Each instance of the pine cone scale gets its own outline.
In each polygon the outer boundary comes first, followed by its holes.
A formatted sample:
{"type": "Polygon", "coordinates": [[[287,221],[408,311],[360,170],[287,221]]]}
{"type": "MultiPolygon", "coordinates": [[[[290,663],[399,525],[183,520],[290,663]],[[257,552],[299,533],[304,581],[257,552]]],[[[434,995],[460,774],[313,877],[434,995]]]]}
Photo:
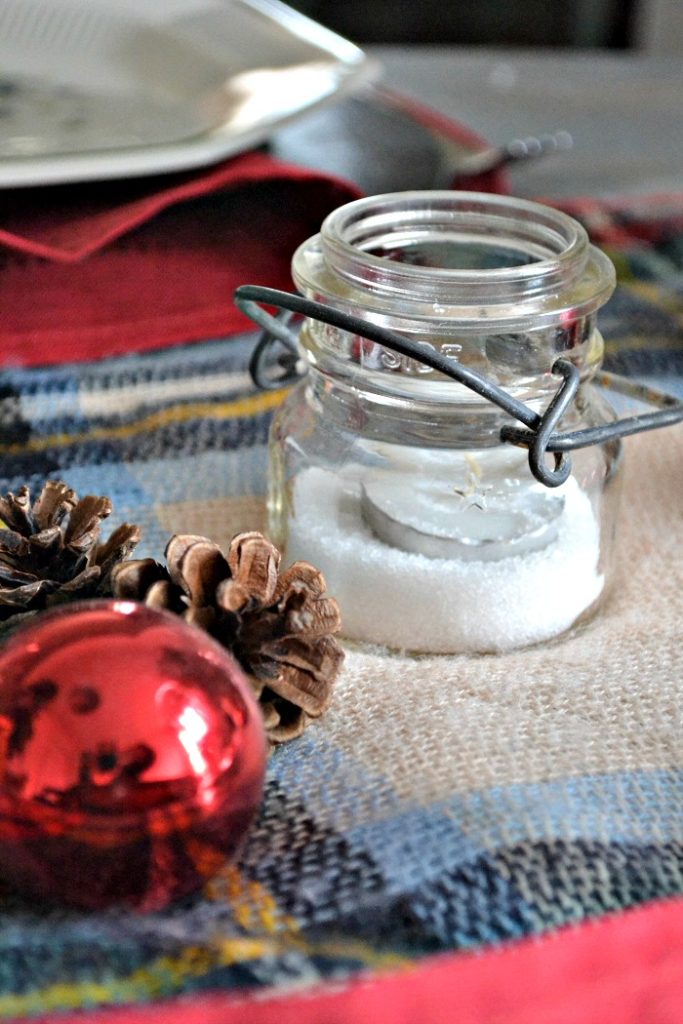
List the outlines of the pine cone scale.
{"type": "Polygon", "coordinates": [[[317,666],[316,649],[296,639],[294,641],[286,642],[278,641],[271,644],[264,644],[263,655],[276,664],[282,664],[316,674],[317,666]]]}
{"type": "Polygon", "coordinates": [[[82,547],[84,543],[88,548],[99,534],[100,525],[102,520],[110,515],[112,510],[112,503],[108,498],[91,495],[87,495],[74,506],[69,516],[69,520],[65,535],[65,545],[70,548],[75,545],[82,547]],[[88,543],[84,538],[94,538],[88,543]]]}
{"type": "Polygon", "coordinates": [[[277,727],[280,722],[280,716],[276,709],[272,701],[268,701],[260,704],[263,717],[264,726],[266,730],[271,730],[277,727]]]}
{"type": "Polygon", "coordinates": [[[267,734],[272,746],[293,740],[302,735],[306,728],[313,720],[306,712],[292,703],[275,696],[260,705],[266,709],[265,713],[272,724],[267,729],[267,734]]]}
{"type": "Polygon", "coordinates": [[[250,678],[268,687],[276,681],[280,671],[280,663],[269,657],[263,652],[252,650],[246,650],[238,641],[234,647],[234,652],[241,665],[246,666],[250,678]]]}
{"type": "Polygon", "coordinates": [[[187,548],[179,564],[179,568],[183,581],[183,586],[192,604],[199,606],[209,605],[212,600],[218,586],[229,574],[229,566],[218,546],[209,541],[199,541],[187,548]]]}
{"type": "Polygon", "coordinates": [[[194,625],[210,633],[213,633],[216,617],[215,609],[208,607],[197,608],[191,605],[187,610],[184,615],[185,620],[194,625]]]}
{"type": "Polygon", "coordinates": [[[216,600],[219,605],[224,611],[232,613],[243,612],[252,599],[251,593],[245,586],[233,579],[224,579],[220,584],[216,591],[216,600]]]}
{"type": "Polygon", "coordinates": [[[115,592],[119,598],[126,600],[138,600],[141,592],[147,592],[152,585],[160,580],[169,578],[166,570],[152,558],[145,559],[129,559],[117,565],[112,572],[112,582],[115,592]]]}
{"type": "Polygon", "coordinates": [[[33,514],[38,527],[42,531],[46,530],[51,524],[58,526],[69,511],[75,506],[77,499],[74,491],[61,482],[48,481],[35,503],[33,509],[33,514]]]}
{"type": "Polygon", "coordinates": [[[99,581],[101,574],[99,568],[95,566],[86,568],[74,578],[62,584],[59,589],[62,593],[69,594],[76,593],[89,585],[99,581]]]}
{"type": "Polygon", "coordinates": [[[95,553],[96,564],[100,566],[103,573],[107,573],[117,564],[127,558],[130,553],[139,542],[141,535],[140,528],[133,524],[124,523],[113,532],[106,542],[97,546],[95,553]]]}
{"type": "Polygon", "coordinates": [[[31,533],[35,528],[35,522],[30,509],[30,493],[28,487],[24,484],[16,495],[10,492],[4,498],[0,498],[0,518],[9,529],[22,533],[31,533]]]}
{"type": "Polygon", "coordinates": [[[35,577],[31,574],[9,565],[0,566],[0,582],[6,583],[15,587],[20,588],[28,584],[35,582],[35,577]]]}
{"type": "Polygon", "coordinates": [[[29,553],[29,544],[27,539],[20,535],[10,530],[0,530],[0,556],[3,560],[12,559],[22,559],[29,553]]]}
{"type": "Polygon", "coordinates": [[[284,641],[276,641],[272,643],[263,645],[263,653],[274,660],[303,669],[315,675],[328,675],[331,670],[343,660],[344,654],[342,649],[333,637],[324,638],[322,642],[309,638],[291,637],[284,641]]]}
{"type": "Polygon", "coordinates": [[[62,536],[58,526],[53,526],[42,530],[28,539],[28,545],[35,553],[40,552],[40,557],[47,558],[54,552],[59,551],[62,536]]]}
{"type": "Polygon", "coordinates": [[[317,636],[321,637],[338,631],[341,627],[341,617],[338,605],[334,600],[321,598],[304,610],[291,611],[287,616],[288,632],[292,634],[305,632],[308,636],[317,636]]]}
{"type": "Polygon", "coordinates": [[[159,580],[149,589],[146,602],[151,607],[161,610],[165,610],[174,611],[181,614],[187,609],[187,605],[177,595],[177,591],[173,584],[166,580],[159,580]]]}
{"type": "Polygon", "coordinates": [[[280,576],[274,598],[279,601],[293,586],[305,590],[313,596],[320,596],[326,591],[326,584],[323,574],[316,568],[308,563],[301,561],[296,561],[280,576]]]}
{"type": "Polygon", "coordinates": [[[228,564],[235,580],[248,590],[254,601],[264,605],[269,604],[273,597],[277,583],[280,555],[277,549],[260,534],[256,533],[239,534],[232,540],[228,553],[228,564]]]}
{"type": "Polygon", "coordinates": [[[269,687],[279,696],[298,706],[309,715],[314,718],[319,716],[328,708],[331,698],[332,688],[327,677],[319,678],[300,668],[292,665],[282,665],[276,683],[270,683],[269,687]]]}
{"type": "Polygon", "coordinates": [[[174,535],[170,540],[165,551],[165,556],[171,579],[175,585],[182,590],[186,590],[186,584],[183,576],[181,567],[183,558],[188,549],[197,542],[206,542],[206,538],[196,535],[174,535]]]}
{"type": "Polygon", "coordinates": [[[0,589],[0,619],[7,619],[14,608],[28,609],[37,598],[44,597],[56,590],[55,584],[50,581],[41,580],[32,582],[17,588],[7,589],[0,589]]]}

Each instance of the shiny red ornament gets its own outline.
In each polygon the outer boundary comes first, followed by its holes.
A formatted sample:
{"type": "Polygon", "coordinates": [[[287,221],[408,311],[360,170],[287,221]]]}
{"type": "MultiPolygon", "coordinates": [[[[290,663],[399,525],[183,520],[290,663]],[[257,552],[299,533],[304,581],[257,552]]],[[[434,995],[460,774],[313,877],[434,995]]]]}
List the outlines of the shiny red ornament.
{"type": "Polygon", "coordinates": [[[122,902],[145,910],[156,909],[201,887],[238,848],[262,800],[266,747],[261,715],[241,670],[228,653],[203,632],[166,613],[126,601],[92,601],[41,614],[15,634],[0,653],[0,876],[20,889],[54,901],[95,909],[122,902]]]}

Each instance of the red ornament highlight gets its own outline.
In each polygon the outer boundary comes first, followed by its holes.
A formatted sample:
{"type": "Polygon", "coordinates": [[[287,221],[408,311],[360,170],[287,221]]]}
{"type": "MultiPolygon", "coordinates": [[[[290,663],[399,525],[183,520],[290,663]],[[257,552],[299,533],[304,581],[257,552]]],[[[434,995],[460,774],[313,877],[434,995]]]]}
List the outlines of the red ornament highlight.
{"type": "Polygon", "coordinates": [[[41,614],[14,635],[0,653],[0,877],[22,890],[57,902],[95,909],[121,902],[145,911],[159,908],[198,889],[238,849],[260,805],[265,769],[266,747],[261,715],[248,683],[233,657],[203,632],[169,614],[126,601],[92,601],[41,614]]]}

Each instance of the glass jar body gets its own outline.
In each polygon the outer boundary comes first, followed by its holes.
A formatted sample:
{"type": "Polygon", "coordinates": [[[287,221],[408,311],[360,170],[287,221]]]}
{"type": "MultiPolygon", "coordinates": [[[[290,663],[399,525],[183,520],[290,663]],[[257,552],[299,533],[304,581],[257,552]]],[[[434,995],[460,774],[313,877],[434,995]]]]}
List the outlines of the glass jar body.
{"type": "MultiPolygon", "coordinates": [[[[620,444],[613,442],[574,452],[571,478],[558,488],[546,488],[531,476],[526,451],[500,442],[500,430],[511,418],[461,385],[367,340],[314,321],[306,321],[300,338],[311,368],[277,413],[271,431],[269,509],[271,534],[283,546],[286,560],[306,559],[321,568],[342,610],[346,638],[417,652],[482,653],[507,650],[558,636],[594,611],[607,590],[619,487],[620,444]]],[[[425,281],[452,306],[459,268],[400,263],[408,249],[414,257],[413,233],[392,231],[392,256],[378,255],[375,237],[371,253],[349,240],[350,256],[372,279],[349,287],[318,236],[301,248],[294,261],[295,280],[308,296],[387,325],[482,372],[539,413],[546,407],[559,385],[551,366],[560,353],[580,368],[583,383],[561,429],[574,430],[609,422],[614,413],[590,381],[603,353],[591,302],[576,300],[583,283],[567,285],[558,316],[536,315],[505,298],[507,320],[486,296],[477,295],[475,314],[446,315],[443,301],[423,315],[425,281]],[[414,269],[419,280],[393,296],[374,289],[377,261],[396,264],[409,282],[414,269]]],[[[498,295],[489,264],[500,247],[500,236],[487,231],[483,248],[486,267],[468,267],[464,276],[478,275],[498,295]]],[[[527,241],[515,245],[533,249],[529,261],[503,268],[509,277],[531,265],[536,273],[526,291],[537,290],[546,263],[527,241]]],[[[459,228],[448,237],[452,249],[460,232],[467,259],[471,261],[473,235],[459,228]]],[[[397,197],[382,197],[390,207],[397,197]]]]}

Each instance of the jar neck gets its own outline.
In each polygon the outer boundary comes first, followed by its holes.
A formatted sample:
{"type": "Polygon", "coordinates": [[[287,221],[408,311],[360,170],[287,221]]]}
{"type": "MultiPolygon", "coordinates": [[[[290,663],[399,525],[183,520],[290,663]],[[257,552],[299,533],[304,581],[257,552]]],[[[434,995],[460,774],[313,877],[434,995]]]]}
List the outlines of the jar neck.
{"type": "MultiPolygon", "coordinates": [[[[308,402],[323,421],[352,437],[361,436],[383,442],[430,448],[453,448],[470,449],[499,446],[502,426],[518,426],[518,422],[491,402],[475,394],[464,386],[450,380],[427,384],[423,381],[399,379],[400,387],[386,387],[386,379],[379,375],[349,373],[349,364],[332,363],[327,358],[313,363],[303,384],[308,402]]],[[[558,380],[554,376],[545,389],[517,390],[514,396],[540,415],[546,409],[558,387],[558,380]]],[[[563,421],[563,429],[577,429],[580,424],[571,406],[563,421]]],[[[582,384],[578,395],[584,394],[586,385],[582,384]]]]}
{"type": "MultiPolygon", "coordinates": [[[[522,334],[462,335],[412,335],[420,347],[437,351],[472,369],[522,402],[543,407],[557,389],[559,380],[552,370],[559,356],[578,367],[583,384],[590,379],[601,364],[605,343],[591,316],[566,327],[522,334]]],[[[360,336],[343,331],[317,321],[306,320],[298,337],[311,366],[331,381],[344,382],[362,392],[373,393],[391,399],[420,402],[426,407],[439,404],[481,406],[490,404],[467,388],[414,358],[403,355],[360,336]]]]}

